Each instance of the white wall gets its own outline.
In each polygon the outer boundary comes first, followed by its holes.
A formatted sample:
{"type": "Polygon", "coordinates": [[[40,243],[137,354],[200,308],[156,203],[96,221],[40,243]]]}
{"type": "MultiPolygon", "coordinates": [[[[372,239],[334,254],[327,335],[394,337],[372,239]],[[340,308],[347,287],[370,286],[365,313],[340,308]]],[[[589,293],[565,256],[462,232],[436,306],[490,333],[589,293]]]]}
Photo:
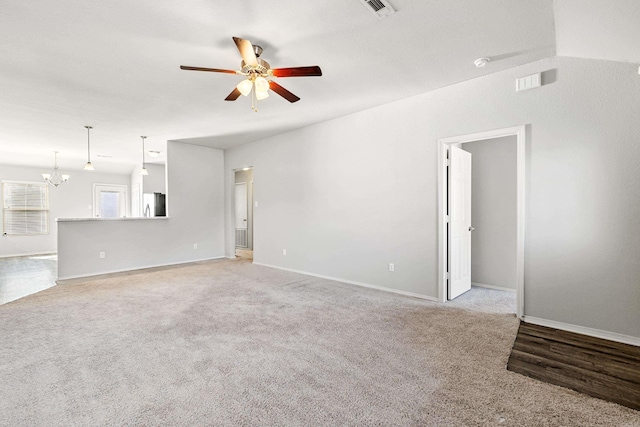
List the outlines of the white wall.
{"type": "Polygon", "coordinates": [[[130,178],[131,190],[130,194],[131,202],[131,211],[133,216],[136,211],[134,207],[134,203],[137,203],[138,209],[138,217],[142,217],[142,211],[143,177],[140,173],[142,168],[140,164],[133,166],[130,178]],[[139,196],[137,200],[134,200],[133,188],[138,184],[139,192],[139,196]]]}
{"type": "Polygon", "coordinates": [[[146,167],[149,174],[144,176],[140,174],[142,168],[141,164],[135,165],[132,170],[131,175],[131,188],[138,183],[140,190],[140,198],[135,202],[131,196],[132,211],[133,213],[133,203],[138,203],[141,218],[143,215],[143,207],[142,205],[144,193],[154,193],[156,192],[166,194],[166,170],[165,165],[146,163],[146,167]]]}
{"type": "Polygon", "coordinates": [[[224,256],[224,220],[223,151],[170,141],[167,145],[168,218],[146,218],[115,220],[92,220],[59,222],[58,255],[58,277],[63,279],[215,258],[224,256]],[[107,253],[104,259],[98,258],[101,251],[107,253]]]}
{"type": "MultiPolygon", "coordinates": [[[[70,175],[69,182],[56,188],[50,186],[49,193],[50,221],[50,231],[49,235],[33,236],[4,236],[0,236],[0,257],[43,253],[56,252],[57,230],[55,219],[62,217],[69,217],[88,218],[92,217],[93,192],[93,183],[117,184],[129,186],[129,175],[124,175],[99,173],[98,171],[91,172],[79,171],[61,171],[70,175]]],[[[0,180],[42,182],[42,173],[51,171],[46,168],[38,168],[4,165],[0,165],[0,180]]],[[[0,230],[2,226],[2,212],[0,208],[0,230]]]]}
{"type": "Polygon", "coordinates": [[[155,164],[151,164],[147,163],[146,167],[150,175],[142,176],[143,180],[142,193],[159,193],[166,194],[166,184],[165,165],[155,164]]]}
{"type": "Polygon", "coordinates": [[[255,199],[259,204],[254,213],[254,262],[331,276],[434,297],[438,295],[437,266],[437,138],[528,124],[526,160],[525,315],[640,337],[640,238],[640,202],[637,166],[640,162],[640,81],[635,64],[558,57],[543,60],[235,148],[225,151],[227,255],[233,256],[232,221],[233,169],[249,164],[254,165],[255,199]],[[543,88],[515,93],[515,78],[546,70],[543,88]],[[388,272],[388,262],[395,262],[396,273],[388,272]]]}
{"type": "Polygon", "coordinates": [[[517,281],[516,259],[517,241],[517,228],[516,147],[517,137],[511,136],[461,144],[462,149],[472,154],[472,224],[475,230],[472,234],[471,267],[472,282],[480,284],[515,290],[517,281]]]}

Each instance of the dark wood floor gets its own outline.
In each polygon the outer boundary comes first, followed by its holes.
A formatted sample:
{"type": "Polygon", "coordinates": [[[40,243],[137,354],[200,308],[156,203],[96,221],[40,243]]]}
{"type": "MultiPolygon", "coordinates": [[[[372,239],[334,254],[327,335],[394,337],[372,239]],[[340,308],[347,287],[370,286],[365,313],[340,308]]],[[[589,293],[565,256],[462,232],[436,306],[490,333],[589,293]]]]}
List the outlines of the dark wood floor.
{"type": "Polygon", "coordinates": [[[541,381],[569,388],[602,399],[615,402],[640,411],[640,347],[624,344],[541,326],[534,325],[522,322],[509,359],[507,369],[541,381]]]}

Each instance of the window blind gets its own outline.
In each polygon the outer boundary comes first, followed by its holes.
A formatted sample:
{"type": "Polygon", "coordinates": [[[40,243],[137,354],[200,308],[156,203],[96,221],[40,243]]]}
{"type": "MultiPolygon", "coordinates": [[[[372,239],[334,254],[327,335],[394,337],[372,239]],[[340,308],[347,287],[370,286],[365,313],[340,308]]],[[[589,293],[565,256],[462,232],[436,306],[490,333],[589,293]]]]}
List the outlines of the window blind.
{"type": "Polygon", "coordinates": [[[22,182],[14,182],[2,181],[3,205],[3,233],[9,235],[26,235],[49,234],[49,213],[48,190],[47,185],[42,183],[22,182]]]}

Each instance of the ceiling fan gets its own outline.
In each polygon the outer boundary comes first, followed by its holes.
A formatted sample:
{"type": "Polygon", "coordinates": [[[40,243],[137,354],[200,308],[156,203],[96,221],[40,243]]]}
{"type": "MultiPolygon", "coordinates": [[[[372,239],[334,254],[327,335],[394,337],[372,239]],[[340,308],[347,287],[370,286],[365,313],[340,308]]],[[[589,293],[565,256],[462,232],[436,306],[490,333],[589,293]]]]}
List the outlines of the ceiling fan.
{"type": "Polygon", "coordinates": [[[236,37],[232,37],[242,57],[240,70],[233,70],[187,66],[181,65],[180,69],[185,70],[215,72],[241,75],[246,76],[225,99],[227,101],[235,101],[241,95],[245,96],[252,95],[252,109],[257,112],[257,101],[269,97],[269,89],[292,103],[301,99],[271,79],[275,77],[296,77],[321,76],[322,72],[319,66],[312,66],[271,69],[269,63],[259,58],[263,50],[259,45],[252,45],[250,41],[236,37]]]}

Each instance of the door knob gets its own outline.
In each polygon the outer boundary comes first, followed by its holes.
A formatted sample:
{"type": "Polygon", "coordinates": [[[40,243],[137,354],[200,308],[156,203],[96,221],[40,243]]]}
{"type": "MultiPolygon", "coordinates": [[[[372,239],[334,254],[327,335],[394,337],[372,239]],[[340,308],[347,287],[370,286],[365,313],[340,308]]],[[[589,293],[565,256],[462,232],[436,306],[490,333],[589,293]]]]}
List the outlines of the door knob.
{"type": "Polygon", "coordinates": [[[471,226],[469,226],[469,231],[471,232],[475,231],[475,228],[471,226]]]}

